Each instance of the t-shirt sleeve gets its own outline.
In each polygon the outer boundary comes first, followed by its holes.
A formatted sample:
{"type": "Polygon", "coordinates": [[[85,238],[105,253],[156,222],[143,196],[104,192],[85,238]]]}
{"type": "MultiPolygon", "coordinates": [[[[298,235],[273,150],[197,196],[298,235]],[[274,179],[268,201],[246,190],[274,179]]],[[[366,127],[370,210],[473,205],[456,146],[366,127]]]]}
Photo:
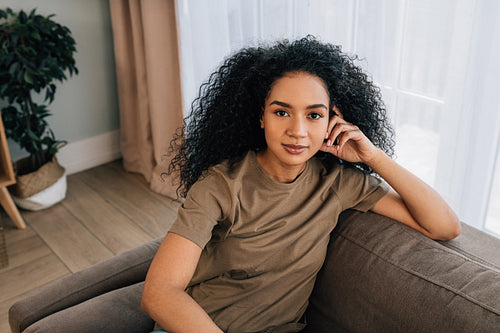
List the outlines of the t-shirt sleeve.
{"type": "Polygon", "coordinates": [[[368,175],[353,167],[347,166],[342,166],[337,185],[337,193],[341,201],[343,210],[350,209],[354,209],[365,212],[372,208],[388,191],[390,187],[383,180],[372,175],[368,175]]]}
{"type": "Polygon", "coordinates": [[[183,204],[179,207],[177,217],[169,231],[182,236],[190,240],[203,249],[210,240],[212,236],[212,230],[224,216],[224,207],[227,202],[225,195],[224,187],[215,175],[210,175],[195,183],[190,189],[183,204]]]}

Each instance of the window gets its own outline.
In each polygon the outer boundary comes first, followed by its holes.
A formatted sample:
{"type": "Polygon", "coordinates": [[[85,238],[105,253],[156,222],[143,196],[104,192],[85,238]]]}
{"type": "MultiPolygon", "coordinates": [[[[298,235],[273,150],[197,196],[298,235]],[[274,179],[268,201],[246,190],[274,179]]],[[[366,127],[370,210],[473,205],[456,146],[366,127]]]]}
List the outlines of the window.
{"type": "Polygon", "coordinates": [[[189,106],[198,91],[198,87],[227,55],[243,46],[264,40],[287,38],[293,39],[311,34],[331,43],[342,45],[345,52],[358,54],[362,58],[360,63],[380,87],[397,133],[397,160],[436,188],[455,210],[464,222],[497,235],[500,229],[500,164],[498,155],[500,138],[500,98],[497,81],[500,75],[500,3],[496,1],[464,0],[383,0],[379,1],[359,0],[311,0],[307,1],[267,0],[219,0],[215,1],[177,0],[177,7],[180,29],[181,65],[185,106],[189,106]]]}

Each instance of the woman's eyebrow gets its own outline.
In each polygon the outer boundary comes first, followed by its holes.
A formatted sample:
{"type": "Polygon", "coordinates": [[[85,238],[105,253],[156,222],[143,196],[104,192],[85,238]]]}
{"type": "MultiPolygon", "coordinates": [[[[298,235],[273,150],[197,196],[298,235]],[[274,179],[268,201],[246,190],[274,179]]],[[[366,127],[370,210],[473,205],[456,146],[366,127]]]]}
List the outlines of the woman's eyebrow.
{"type": "MultiPolygon", "coordinates": [[[[272,102],[271,101],[270,105],[278,105],[287,108],[292,108],[292,106],[290,104],[276,100],[272,102]]],[[[322,104],[312,104],[314,105],[307,106],[306,109],[310,109],[323,108],[328,111],[328,107],[326,105],[322,104]]]]}
{"type": "Polygon", "coordinates": [[[275,100],[276,101],[271,102],[270,105],[277,105],[287,108],[291,108],[291,105],[290,104],[275,100]]]}
{"type": "Polygon", "coordinates": [[[327,110],[328,110],[328,107],[326,105],[322,104],[314,104],[309,106],[305,109],[310,109],[323,108],[327,110]]]}

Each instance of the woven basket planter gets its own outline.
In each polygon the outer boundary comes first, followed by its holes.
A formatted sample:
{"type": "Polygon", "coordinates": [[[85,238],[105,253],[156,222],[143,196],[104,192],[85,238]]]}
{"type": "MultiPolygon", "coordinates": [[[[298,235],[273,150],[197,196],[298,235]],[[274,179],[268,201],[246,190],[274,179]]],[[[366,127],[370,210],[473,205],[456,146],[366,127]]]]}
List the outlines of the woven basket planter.
{"type": "MultiPolygon", "coordinates": [[[[21,208],[34,211],[47,208],[59,202],[65,198],[67,185],[65,169],[60,165],[55,157],[52,161],[45,164],[36,171],[16,177],[16,184],[12,185],[9,189],[12,195],[14,202],[21,208]]],[[[21,170],[25,162],[26,164],[27,159],[21,159],[15,163],[15,170],[21,170]]]]}

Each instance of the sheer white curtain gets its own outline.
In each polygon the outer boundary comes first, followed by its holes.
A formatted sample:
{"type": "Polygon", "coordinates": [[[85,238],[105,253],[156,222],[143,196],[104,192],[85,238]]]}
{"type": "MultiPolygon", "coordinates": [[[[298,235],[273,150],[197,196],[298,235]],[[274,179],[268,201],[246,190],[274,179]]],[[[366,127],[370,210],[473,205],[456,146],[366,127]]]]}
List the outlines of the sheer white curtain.
{"type": "Polygon", "coordinates": [[[363,59],[360,64],[380,87],[397,132],[397,160],[436,188],[467,223],[500,235],[500,97],[498,80],[500,75],[500,2],[476,0],[334,0],[177,0],[184,105],[189,106],[198,91],[199,86],[226,56],[244,46],[254,44],[259,41],[286,38],[292,39],[311,34],[331,43],[342,45],[345,52],[357,54],[363,59]]]}

